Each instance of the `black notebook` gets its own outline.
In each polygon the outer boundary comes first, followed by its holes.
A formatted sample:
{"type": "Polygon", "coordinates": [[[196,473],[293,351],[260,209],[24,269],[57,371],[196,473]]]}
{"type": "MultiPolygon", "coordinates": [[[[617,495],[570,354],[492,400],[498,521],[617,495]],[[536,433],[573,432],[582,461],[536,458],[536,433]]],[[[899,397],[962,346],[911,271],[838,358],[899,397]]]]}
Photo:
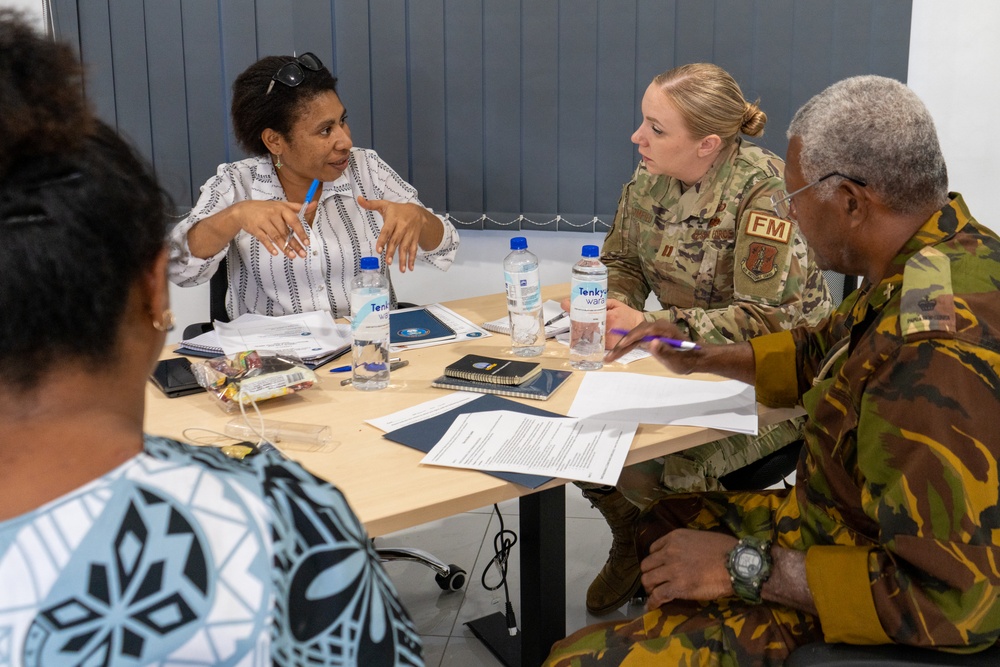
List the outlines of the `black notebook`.
{"type": "Polygon", "coordinates": [[[573,372],[561,370],[542,369],[538,375],[522,384],[518,385],[505,385],[486,382],[479,382],[446,376],[441,376],[432,381],[432,387],[463,391],[502,395],[540,400],[547,400],[565,381],[573,372]]]}
{"type": "Polygon", "coordinates": [[[445,376],[480,382],[506,385],[519,385],[541,373],[541,367],[539,363],[496,358],[469,354],[450,364],[445,369],[445,376]]]}
{"type": "Polygon", "coordinates": [[[417,307],[390,311],[390,345],[396,345],[421,344],[452,339],[456,338],[456,332],[423,307],[417,307]]]}

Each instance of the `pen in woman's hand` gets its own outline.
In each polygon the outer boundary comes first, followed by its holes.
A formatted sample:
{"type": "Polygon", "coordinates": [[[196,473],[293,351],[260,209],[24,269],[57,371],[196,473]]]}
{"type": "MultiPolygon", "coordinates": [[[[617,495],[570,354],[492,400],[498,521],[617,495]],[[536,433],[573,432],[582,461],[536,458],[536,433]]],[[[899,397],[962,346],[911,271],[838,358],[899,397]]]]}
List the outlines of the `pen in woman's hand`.
{"type": "MultiPolygon", "coordinates": [[[[700,346],[690,341],[686,341],[663,336],[651,335],[642,337],[642,341],[647,342],[656,340],[679,350],[701,350],[700,346]]],[[[622,336],[628,335],[629,331],[622,329],[611,329],[609,333],[622,336]]]]}
{"type": "MultiPolygon", "coordinates": [[[[308,190],[298,214],[299,219],[303,226],[305,225],[305,212],[312,200],[321,181],[318,179],[314,179],[308,190]]],[[[294,235],[294,231],[290,227],[289,229],[285,244],[285,249],[287,249],[294,235]]]]}

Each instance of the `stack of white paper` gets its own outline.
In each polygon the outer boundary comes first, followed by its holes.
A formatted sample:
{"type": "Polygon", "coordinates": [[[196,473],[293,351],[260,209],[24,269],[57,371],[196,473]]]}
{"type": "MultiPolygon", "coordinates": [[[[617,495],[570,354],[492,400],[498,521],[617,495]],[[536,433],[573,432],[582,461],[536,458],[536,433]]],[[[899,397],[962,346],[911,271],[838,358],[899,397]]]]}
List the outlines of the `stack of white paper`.
{"type": "Polygon", "coordinates": [[[182,342],[182,346],[195,350],[228,355],[248,350],[263,350],[294,354],[305,361],[338,355],[351,346],[351,332],[349,324],[336,324],[329,312],[319,311],[272,317],[254,314],[245,314],[228,323],[214,322],[215,330],[182,342]]]}

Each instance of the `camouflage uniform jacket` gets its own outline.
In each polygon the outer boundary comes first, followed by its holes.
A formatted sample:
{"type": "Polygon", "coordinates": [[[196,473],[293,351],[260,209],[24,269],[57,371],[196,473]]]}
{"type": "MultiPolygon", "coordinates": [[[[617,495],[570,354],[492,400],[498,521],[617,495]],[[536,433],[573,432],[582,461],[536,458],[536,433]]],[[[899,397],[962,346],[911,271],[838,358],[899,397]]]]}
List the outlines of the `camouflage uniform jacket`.
{"type": "Polygon", "coordinates": [[[630,182],[624,186],[612,229],[605,239],[601,259],[609,267],[609,295],[642,312],[649,293],[654,292],[665,310],[645,314],[647,320],[670,317],[693,339],[720,343],[740,341],[765,333],[787,330],[804,323],[816,324],[829,314],[832,301],[826,284],[795,224],[774,216],[769,196],[783,189],[783,161],[768,151],[738,139],[721,154],[706,176],[682,193],[679,180],[649,173],[641,162],[630,182]]]}
{"type": "Polygon", "coordinates": [[[1000,637],[1000,470],[1000,239],[972,219],[960,195],[952,194],[949,204],[934,214],[905,245],[878,286],[865,282],[821,328],[778,333],[752,340],[756,362],[758,399],[771,404],[790,404],[801,398],[809,416],[804,432],[806,449],[799,463],[797,485],[760,529],[788,547],[807,550],[806,572],[826,640],[856,643],[901,643],[926,646],[984,648],[1000,637]],[[848,342],[846,354],[835,355],[837,341],[848,342]],[[831,358],[831,373],[818,374],[831,358]]]}

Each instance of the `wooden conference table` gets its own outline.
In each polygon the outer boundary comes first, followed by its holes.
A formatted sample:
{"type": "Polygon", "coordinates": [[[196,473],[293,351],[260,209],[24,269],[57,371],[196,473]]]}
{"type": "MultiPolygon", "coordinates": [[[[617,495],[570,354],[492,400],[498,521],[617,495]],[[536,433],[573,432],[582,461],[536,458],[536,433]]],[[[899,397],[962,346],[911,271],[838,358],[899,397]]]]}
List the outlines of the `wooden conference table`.
{"type": "MultiPolygon", "coordinates": [[[[331,425],[337,447],[330,453],[287,452],[313,473],[338,486],[373,537],[520,497],[521,626],[519,659],[500,657],[505,661],[533,666],[541,663],[553,642],[565,636],[565,480],[556,480],[534,491],[481,472],[419,465],[421,452],[382,438],[382,432],[364,422],[439,397],[446,391],[429,386],[448,363],[468,353],[512,358],[509,336],[497,335],[399,353],[410,364],[392,373],[390,387],[377,392],[362,392],[340,384],[343,374],[330,375],[326,370],[339,364],[337,360],[316,372],[322,381],[308,391],[259,404],[265,419],[331,425]]],[[[221,432],[232,415],[224,414],[209,396],[198,394],[169,399],[147,382],[145,427],[147,432],[182,439],[185,428],[200,427],[221,432]]],[[[698,427],[640,425],[625,465],[636,463],[724,437],[730,433],[698,427]]],[[[500,294],[450,302],[443,304],[477,324],[506,315],[505,295],[500,294]]],[[[544,409],[565,415],[573,401],[583,373],[578,371],[547,401],[523,401],[544,409]]],[[[568,369],[567,347],[550,340],[539,360],[545,368],[568,369]]],[[[614,363],[605,370],[672,375],[650,357],[624,367],[614,363]]],[[[759,407],[762,426],[801,414],[795,410],[774,410],[759,407]]],[[[543,289],[543,297],[558,299],[569,293],[567,284],[543,289]]],[[[168,346],[162,357],[171,358],[173,346],[168,346]]],[[[719,379],[703,374],[691,379],[719,379]]],[[[499,650],[499,656],[517,648],[499,650]]]]}

